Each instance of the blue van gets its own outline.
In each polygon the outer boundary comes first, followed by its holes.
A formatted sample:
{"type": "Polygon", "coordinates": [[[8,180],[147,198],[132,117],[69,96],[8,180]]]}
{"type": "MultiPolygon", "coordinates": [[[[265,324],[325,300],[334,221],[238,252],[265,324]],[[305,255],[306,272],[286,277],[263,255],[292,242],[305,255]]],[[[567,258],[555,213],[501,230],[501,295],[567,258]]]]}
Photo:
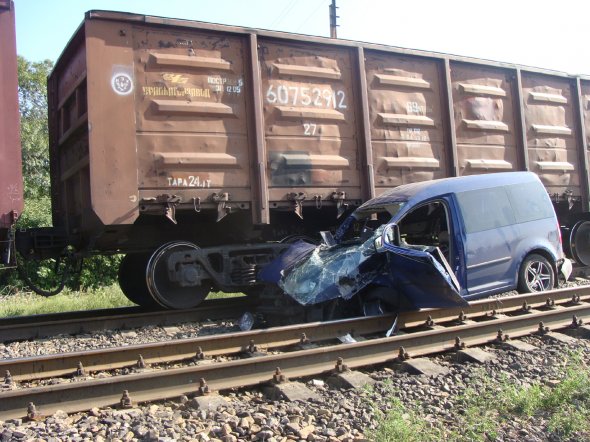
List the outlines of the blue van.
{"type": "Polygon", "coordinates": [[[380,302],[386,309],[441,307],[466,304],[469,300],[516,289],[520,292],[536,292],[556,288],[559,272],[567,279],[571,271],[571,262],[564,257],[559,226],[551,201],[538,177],[531,172],[510,172],[426,181],[396,187],[361,205],[343,223],[334,236],[322,231],[323,243],[319,246],[300,241],[262,271],[261,278],[278,284],[284,292],[304,306],[336,299],[348,300],[358,296],[362,302],[380,302]]]}

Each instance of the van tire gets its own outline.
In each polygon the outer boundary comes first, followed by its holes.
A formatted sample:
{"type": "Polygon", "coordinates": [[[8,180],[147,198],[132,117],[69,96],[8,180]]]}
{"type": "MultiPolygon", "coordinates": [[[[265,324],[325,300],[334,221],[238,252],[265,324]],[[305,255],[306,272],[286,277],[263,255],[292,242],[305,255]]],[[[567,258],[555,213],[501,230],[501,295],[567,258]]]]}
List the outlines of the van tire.
{"type": "Polygon", "coordinates": [[[524,260],[519,270],[518,287],[518,291],[521,293],[525,293],[540,292],[553,289],[555,284],[555,276],[553,267],[547,258],[538,254],[529,254],[524,260]]]}

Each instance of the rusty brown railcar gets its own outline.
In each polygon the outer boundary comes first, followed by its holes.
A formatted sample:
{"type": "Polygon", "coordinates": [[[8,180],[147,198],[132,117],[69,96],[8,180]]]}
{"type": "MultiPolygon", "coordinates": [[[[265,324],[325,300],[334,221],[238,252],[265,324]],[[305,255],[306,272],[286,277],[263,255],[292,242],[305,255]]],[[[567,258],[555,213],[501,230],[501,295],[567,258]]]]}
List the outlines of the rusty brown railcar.
{"type": "MultiPolygon", "coordinates": [[[[125,294],[139,303],[155,302],[175,309],[196,304],[213,288],[230,291],[254,289],[257,269],[275,255],[277,242],[335,227],[344,213],[389,187],[422,180],[503,171],[529,170],[538,174],[553,198],[571,252],[578,261],[590,265],[588,146],[590,79],[542,69],[387,46],[124,13],[91,10],[65,49],[49,79],[50,153],[54,227],[81,253],[126,253],[119,278],[125,294]]],[[[54,249],[61,239],[43,237],[49,233],[30,231],[22,244],[47,244],[54,249]]]]}
{"type": "Polygon", "coordinates": [[[14,264],[14,245],[13,226],[23,209],[23,187],[21,171],[21,157],[19,123],[19,115],[15,27],[14,4],[9,0],[0,0],[0,84],[4,86],[0,90],[0,264],[10,265],[14,264]]]}

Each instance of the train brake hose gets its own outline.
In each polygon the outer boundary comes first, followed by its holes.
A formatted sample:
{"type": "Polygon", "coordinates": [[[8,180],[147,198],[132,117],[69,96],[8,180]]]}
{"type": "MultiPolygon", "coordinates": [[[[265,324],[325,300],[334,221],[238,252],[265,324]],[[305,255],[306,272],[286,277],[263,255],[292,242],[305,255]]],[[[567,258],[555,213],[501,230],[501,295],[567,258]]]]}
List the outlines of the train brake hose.
{"type": "Polygon", "coordinates": [[[59,294],[64,289],[70,274],[70,265],[66,260],[72,256],[60,256],[56,259],[55,266],[55,273],[57,273],[63,258],[64,258],[64,267],[60,277],[60,281],[56,288],[50,289],[45,289],[40,287],[32,281],[25,267],[24,263],[18,264],[17,262],[17,269],[20,277],[33,292],[44,297],[50,297],[59,294]]]}

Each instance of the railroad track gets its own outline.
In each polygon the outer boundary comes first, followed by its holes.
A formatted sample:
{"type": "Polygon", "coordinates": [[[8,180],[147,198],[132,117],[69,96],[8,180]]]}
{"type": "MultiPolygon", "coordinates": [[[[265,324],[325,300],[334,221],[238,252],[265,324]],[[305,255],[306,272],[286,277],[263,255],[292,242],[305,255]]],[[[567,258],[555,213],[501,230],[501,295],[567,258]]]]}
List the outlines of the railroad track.
{"type": "Polygon", "coordinates": [[[152,325],[162,326],[187,322],[201,321],[205,319],[218,319],[238,317],[246,310],[256,306],[255,300],[247,297],[215,299],[205,301],[197,308],[186,310],[149,310],[139,307],[134,307],[48,314],[6,318],[0,319],[0,342],[34,339],[62,334],[69,334],[88,333],[96,331],[112,329],[126,329],[152,325]]]}
{"type": "Polygon", "coordinates": [[[81,362],[87,372],[135,365],[141,353],[146,364],[156,364],[190,359],[193,363],[169,369],[159,366],[147,371],[90,380],[76,380],[55,385],[7,390],[0,393],[0,420],[26,416],[28,403],[33,403],[41,414],[49,414],[59,409],[69,412],[119,404],[124,391],[128,391],[132,400],[138,402],[151,401],[198,393],[203,378],[210,389],[219,390],[254,385],[271,380],[278,366],[286,377],[295,378],[331,372],[338,360],[344,360],[349,368],[380,364],[402,356],[414,357],[447,351],[462,347],[498,342],[509,336],[513,338],[572,326],[590,318],[590,287],[576,287],[556,291],[473,302],[469,307],[461,309],[440,309],[403,313],[397,319],[397,327],[404,332],[390,337],[382,337],[395,320],[391,315],[300,325],[174,341],[91,352],[1,361],[0,370],[10,370],[14,380],[70,375],[76,370],[77,362],[81,362]],[[241,359],[234,358],[237,353],[249,352],[255,354],[263,350],[275,350],[275,354],[241,359]],[[347,334],[357,337],[357,342],[343,344],[335,339],[347,334]],[[197,361],[221,355],[226,356],[225,361],[201,363],[197,361]],[[309,347],[314,342],[318,347],[309,347]]]}

